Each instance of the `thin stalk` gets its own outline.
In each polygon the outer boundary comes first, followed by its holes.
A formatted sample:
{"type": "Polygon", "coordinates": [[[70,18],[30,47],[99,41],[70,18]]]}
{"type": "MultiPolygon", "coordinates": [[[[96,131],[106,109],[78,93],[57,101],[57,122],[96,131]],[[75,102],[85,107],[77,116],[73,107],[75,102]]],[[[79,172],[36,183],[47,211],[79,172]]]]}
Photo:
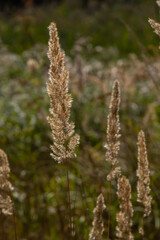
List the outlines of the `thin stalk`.
{"type": "Polygon", "coordinates": [[[14,224],[14,228],[15,240],[19,239],[17,237],[17,233],[16,222],[16,218],[15,209],[13,207],[13,216],[14,224]]]}
{"type": "MultiPolygon", "coordinates": [[[[142,240],[144,240],[144,216],[143,214],[142,220],[142,224],[141,228],[143,229],[143,233],[140,234],[142,238],[142,240]]],[[[140,232],[139,231],[139,233],[140,233],[140,232]]]]}
{"type": "MultiPolygon", "coordinates": [[[[107,236],[107,240],[111,239],[110,238],[110,225],[111,211],[111,195],[112,185],[110,180],[109,185],[109,199],[108,214],[108,227],[107,236]]],[[[113,170],[113,166],[111,166],[111,172],[113,170]]]]}
{"type": "Polygon", "coordinates": [[[109,202],[108,215],[108,227],[107,236],[107,240],[109,240],[110,234],[110,222],[111,208],[111,182],[110,180],[109,187],[109,202]]]}
{"type": "Polygon", "coordinates": [[[89,207],[86,199],[87,199],[86,195],[85,186],[82,176],[83,175],[80,175],[81,183],[81,194],[83,206],[85,210],[85,216],[88,222],[88,224],[90,224],[89,217],[89,212],[88,211],[89,207]]]}
{"type": "Polygon", "coordinates": [[[4,224],[4,217],[1,211],[1,215],[2,225],[2,239],[5,239],[4,224]]]}
{"type": "MultiPolygon", "coordinates": [[[[58,215],[57,213],[58,216],[61,228],[61,231],[63,234],[64,237],[66,233],[65,231],[64,222],[64,218],[62,217],[61,208],[60,210],[60,205],[57,203],[57,211],[58,215]]],[[[57,199],[55,200],[57,201],[57,199]]]]}
{"type": "Polygon", "coordinates": [[[67,183],[67,190],[68,204],[69,218],[69,235],[70,233],[72,237],[73,236],[73,232],[72,219],[71,208],[71,204],[70,189],[70,183],[69,172],[68,159],[66,162],[66,169],[67,183]]]}

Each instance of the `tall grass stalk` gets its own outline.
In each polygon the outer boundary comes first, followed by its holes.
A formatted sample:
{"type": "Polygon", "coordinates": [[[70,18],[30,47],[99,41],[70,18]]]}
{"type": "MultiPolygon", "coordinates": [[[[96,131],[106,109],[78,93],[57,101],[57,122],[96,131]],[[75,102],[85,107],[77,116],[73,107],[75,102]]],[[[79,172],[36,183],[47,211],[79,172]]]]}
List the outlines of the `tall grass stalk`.
{"type": "Polygon", "coordinates": [[[16,221],[16,217],[15,208],[13,208],[13,214],[14,228],[15,240],[19,239],[17,237],[17,230],[16,221]]]}
{"type": "Polygon", "coordinates": [[[142,227],[140,227],[139,232],[142,235],[144,235],[144,222],[145,218],[149,216],[151,212],[151,206],[152,198],[150,194],[151,189],[150,188],[150,175],[149,164],[147,154],[147,149],[145,139],[145,135],[143,131],[140,131],[138,135],[138,141],[137,146],[138,144],[138,164],[137,175],[138,179],[137,186],[137,200],[143,207],[143,212],[142,227]]]}
{"type": "Polygon", "coordinates": [[[115,179],[120,176],[121,172],[121,170],[119,166],[118,165],[118,160],[117,158],[119,150],[120,143],[119,140],[120,135],[119,133],[120,129],[119,116],[120,93],[119,82],[116,80],[114,83],[112,93],[109,109],[109,112],[107,124],[107,140],[105,146],[106,150],[107,148],[106,155],[106,161],[109,162],[110,166],[110,172],[107,176],[107,180],[109,181],[109,199],[108,214],[108,218],[107,239],[109,240],[110,234],[110,228],[111,208],[111,202],[112,184],[112,180],[115,179]]]}
{"type": "Polygon", "coordinates": [[[52,130],[53,144],[51,147],[52,152],[51,155],[54,160],[61,164],[66,165],[67,187],[68,202],[69,220],[69,231],[72,236],[73,234],[72,224],[71,207],[70,187],[69,170],[69,161],[76,157],[75,150],[76,147],[79,143],[79,135],[75,133],[75,129],[74,131],[75,126],[73,122],[70,122],[70,112],[72,101],[71,94],[68,93],[68,84],[69,72],[65,68],[64,61],[65,55],[60,46],[59,41],[56,25],[52,22],[49,27],[49,32],[50,36],[49,43],[48,57],[50,61],[49,77],[49,81],[47,83],[47,88],[50,100],[50,117],[48,117],[48,121],[52,130]]]}

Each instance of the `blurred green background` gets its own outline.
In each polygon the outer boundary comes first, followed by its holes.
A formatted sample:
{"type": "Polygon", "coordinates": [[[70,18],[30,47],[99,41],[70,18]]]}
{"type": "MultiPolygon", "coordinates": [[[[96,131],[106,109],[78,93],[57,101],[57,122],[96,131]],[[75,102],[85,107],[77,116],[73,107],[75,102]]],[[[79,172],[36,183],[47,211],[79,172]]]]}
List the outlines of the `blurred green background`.
{"type": "MultiPolygon", "coordinates": [[[[70,90],[73,96],[72,119],[76,125],[76,130],[81,136],[80,146],[77,150],[78,156],[70,165],[72,212],[75,229],[75,240],[86,240],[91,227],[93,215],[92,213],[98,194],[104,192],[106,206],[108,202],[108,185],[106,178],[109,171],[108,165],[105,161],[105,149],[107,117],[112,85],[115,79],[119,79],[121,86],[121,103],[120,110],[121,132],[121,148],[119,156],[120,164],[124,173],[130,180],[132,187],[132,200],[134,207],[134,217],[133,232],[136,240],[142,239],[137,230],[141,223],[142,209],[136,201],[137,135],[140,129],[145,130],[151,173],[151,182],[153,202],[153,210],[151,215],[145,222],[145,233],[144,240],[160,239],[160,190],[159,186],[160,178],[160,152],[160,86],[159,82],[160,74],[159,40],[147,22],[149,17],[159,21],[159,9],[155,2],[150,0],[132,1],[102,1],[90,0],[85,6],[85,1],[75,0],[66,0],[59,2],[42,3],[34,5],[33,1],[24,1],[24,6],[20,8],[16,5],[5,7],[0,13],[0,147],[8,153],[11,169],[11,180],[14,186],[13,199],[15,206],[17,240],[68,240],[67,230],[68,216],[66,192],[66,178],[65,167],[54,162],[50,155],[50,146],[52,142],[51,131],[46,119],[49,113],[49,99],[46,91],[49,63],[47,56],[49,35],[48,28],[51,21],[56,22],[62,47],[66,53],[66,64],[70,72],[70,90]]],[[[0,240],[15,240],[15,224],[12,217],[1,217],[0,240]]],[[[113,183],[111,218],[111,239],[115,239],[116,214],[119,209],[116,194],[116,183],[113,183]]],[[[104,212],[105,230],[107,228],[108,209],[104,212]]],[[[104,240],[108,232],[104,232],[104,240]]]]}

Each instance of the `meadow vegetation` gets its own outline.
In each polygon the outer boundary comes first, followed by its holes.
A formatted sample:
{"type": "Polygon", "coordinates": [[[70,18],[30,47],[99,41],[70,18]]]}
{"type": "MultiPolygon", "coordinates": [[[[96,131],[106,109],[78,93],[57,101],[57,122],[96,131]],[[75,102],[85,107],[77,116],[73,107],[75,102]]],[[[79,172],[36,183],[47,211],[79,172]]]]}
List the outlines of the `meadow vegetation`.
{"type": "MultiPolygon", "coordinates": [[[[160,86],[159,81],[160,73],[159,40],[154,33],[148,22],[148,17],[158,21],[158,7],[155,2],[147,1],[135,4],[118,4],[108,5],[103,3],[99,8],[92,6],[88,9],[83,9],[77,4],[72,3],[72,8],[64,4],[57,5],[52,4],[36,8],[30,7],[20,11],[0,13],[0,77],[1,81],[0,96],[0,148],[6,152],[0,151],[0,172],[1,208],[5,212],[1,212],[0,240],[35,240],[39,239],[46,240],[66,240],[73,239],[78,240],[120,239],[151,240],[160,238],[160,190],[159,186],[160,178],[159,168],[160,128],[160,86]],[[55,25],[49,24],[55,21],[60,35],[58,39],[55,25]],[[48,29],[50,25],[50,35],[49,52],[47,44],[49,38],[48,29]],[[59,45],[65,50],[65,56],[59,45]],[[69,72],[69,90],[67,77],[69,72]],[[11,168],[10,179],[7,179],[11,168]],[[9,194],[3,196],[5,190],[9,194]],[[7,156],[10,164],[9,168],[7,156]],[[12,206],[10,196],[12,196],[12,206]]],[[[159,27],[152,19],[150,22],[153,28],[159,27]]]]}

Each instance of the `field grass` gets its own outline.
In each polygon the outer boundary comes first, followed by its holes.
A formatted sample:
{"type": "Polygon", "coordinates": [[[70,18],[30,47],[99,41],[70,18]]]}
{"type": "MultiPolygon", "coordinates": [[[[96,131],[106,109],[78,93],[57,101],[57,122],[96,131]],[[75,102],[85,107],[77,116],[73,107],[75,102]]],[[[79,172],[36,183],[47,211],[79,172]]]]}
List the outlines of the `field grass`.
{"type": "MultiPolygon", "coordinates": [[[[109,185],[106,179],[110,169],[105,159],[105,150],[107,118],[109,111],[109,105],[113,81],[117,78],[120,82],[121,96],[120,110],[121,136],[121,149],[119,155],[119,161],[124,174],[129,178],[132,188],[132,202],[134,207],[133,232],[136,240],[142,239],[138,232],[139,219],[142,214],[142,207],[136,203],[136,196],[137,145],[136,147],[138,133],[141,129],[145,132],[151,176],[152,213],[145,223],[145,233],[144,240],[159,239],[160,227],[159,161],[160,155],[159,151],[160,145],[160,112],[159,107],[160,103],[159,92],[160,61],[158,48],[159,40],[147,22],[149,17],[158,20],[158,7],[151,1],[142,2],[137,5],[124,4],[106,5],[93,9],[83,9],[77,6],[68,7],[64,4],[58,6],[54,5],[49,5],[10,12],[0,13],[0,77],[1,81],[0,96],[0,148],[7,153],[11,170],[11,181],[14,187],[13,198],[15,206],[17,235],[19,239],[35,240],[39,239],[48,240],[63,239],[67,232],[68,218],[66,191],[66,171],[65,166],[57,164],[50,156],[50,147],[52,140],[50,128],[46,119],[49,113],[49,99],[46,89],[46,84],[48,77],[49,62],[47,56],[48,49],[47,44],[49,39],[48,28],[51,21],[56,22],[59,32],[60,42],[66,53],[66,66],[70,72],[70,89],[73,99],[71,118],[75,123],[76,131],[81,136],[80,145],[76,152],[78,157],[70,163],[70,182],[73,220],[76,227],[76,234],[75,239],[86,240],[91,229],[93,217],[92,211],[95,207],[97,196],[102,192],[105,198],[106,206],[108,201],[109,185]]],[[[115,239],[116,214],[119,210],[119,205],[116,193],[116,183],[113,181],[112,194],[111,219],[111,229],[110,233],[111,239],[115,239]]],[[[1,217],[3,225],[0,229],[0,233],[4,240],[14,239],[14,222],[12,217],[1,217]]],[[[107,226],[108,212],[107,207],[104,213],[104,239],[107,239],[107,226]]]]}

